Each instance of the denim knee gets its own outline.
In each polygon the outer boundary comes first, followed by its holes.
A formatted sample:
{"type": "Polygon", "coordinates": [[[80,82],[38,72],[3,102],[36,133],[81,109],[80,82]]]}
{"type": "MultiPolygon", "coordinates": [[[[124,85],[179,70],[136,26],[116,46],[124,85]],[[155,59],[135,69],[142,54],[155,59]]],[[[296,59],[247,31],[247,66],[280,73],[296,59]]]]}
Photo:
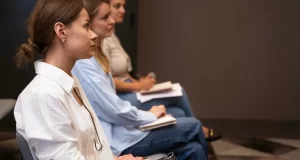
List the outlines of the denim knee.
{"type": "Polygon", "coordinates": [[[167,114],[171,114],[173,117],[177,118],[182,117],[186,117],[185,113],[182,109],[175,107],[168,107],[167,110],[167,114]]]}

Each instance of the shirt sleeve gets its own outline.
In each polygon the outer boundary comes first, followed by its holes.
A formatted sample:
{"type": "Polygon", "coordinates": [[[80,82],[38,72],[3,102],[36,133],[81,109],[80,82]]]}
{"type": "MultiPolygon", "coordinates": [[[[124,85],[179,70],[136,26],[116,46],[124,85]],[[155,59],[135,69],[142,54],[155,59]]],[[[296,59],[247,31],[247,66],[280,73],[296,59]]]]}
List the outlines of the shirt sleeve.
{"type": "Polygon", "coordinates": [[[58,99],[50,95],[40,94],[39,95],[27,97],[24,99],[19,101],[26,109],[23,110],[24,114],[24,119],[23,117],[24,124],[28,124],[25,127],[25,135],[29,146],[31,150],[39,160],[47,160],[51,159],[56,160],[83,160],[85,159],[79,150],[77,146],[78,141],[75,135],[75,133],[72,127],[72,122],[62,102],[58,99]],[[26,105],[30,105],[32,107],[26,107],[26,105]]]}
{"type": "Polygon", "coordinates": [[[77,61],[75,66],[73,69],[73,73],[79,80],[93,108],[96,113],[98,118],[107,122],[116,124],[120,125],[133,126],[137,126],[155,121],[157,119],[155,115],[150,112],[137,109],[136,107],[131,105],[129,101],[124,101],[118,97],[107,76],[101,68],[97,67],[95,63],[91,60],[82,60],[79,62],[77,61]]]}

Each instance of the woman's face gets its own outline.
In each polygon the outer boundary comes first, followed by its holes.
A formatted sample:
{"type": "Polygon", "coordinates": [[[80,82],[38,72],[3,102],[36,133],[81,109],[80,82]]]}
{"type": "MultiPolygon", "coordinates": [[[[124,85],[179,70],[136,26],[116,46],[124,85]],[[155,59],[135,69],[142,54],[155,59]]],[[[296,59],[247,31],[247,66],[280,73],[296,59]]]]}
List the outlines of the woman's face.
{"type": "Polygon", "coordinates": [[[92,56],[92,52],[91,52],[94,46],[94,42],[93,42],[97,37],[97,36],[94,32],[90,30],[90,21],[89,16],[86,10],[82,9],[76,20],[66,27],[67,36],[64,42],[65,49],[66,49],[68,53],[70,53],[75,60],[87,58],[89,58],[92,56]]]}
{"type": "Polygon", "coordinates": [[[111,36],[113,28],[113,26],[115,23],[114,19],[112,18],[110,14],[111,14],[110,9],[110,5],[106,3],[102,3],[98,8],[98,10],[96,14],[93,18],[91,24],[91,29],[97,34],[99,38],[103,39],[103,38],[111,36]]]}
{"type": "Polygon", "coordinates": [[[125,0],[112,0],[110,1],[111,11],[111,15],[113,19],[114,19],[116,23],[122,23],[124,19],[125,13],[126,12],[125,9],[125,2],[126,4],[125,0]]]}

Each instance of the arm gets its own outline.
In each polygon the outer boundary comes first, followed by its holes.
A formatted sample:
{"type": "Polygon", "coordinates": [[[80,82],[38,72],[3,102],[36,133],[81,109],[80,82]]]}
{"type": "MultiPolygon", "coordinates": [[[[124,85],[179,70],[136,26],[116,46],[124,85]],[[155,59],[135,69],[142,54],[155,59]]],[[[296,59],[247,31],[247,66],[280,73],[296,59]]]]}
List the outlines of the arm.
{"type": "Polygon", "coordinates": [[[138,80],[134,78],[129,74],[129,77],[132,82],[138,82],[138,80]]]}
{"type": "Polygon", "coordinates": [[[74,131],[72,127],[72,122],[69,115],[65,109],[65,106],[55,97],[48,95],[42,94],[44,95],[37,95],[34,99],[28,100],[23,100],[29,102],[24,104],[24,108],[27,105],[31,105],[32,110],[24,111],[28,116],[23,121],[27,124],[25,130],[26,135],[29,147],[35,151],[35,155],[41,160],[46,160],[50,159],[57,160],[66,159],[83,160],[85,159],[82,155],[77,146],[78,141],[75,135],[74,131]]]}
{"type": "Polygon", "coordinates": [[[103,70],[97,62],[92,61],[92,59],[87,60],[82,60],[76,63],[75,67],[73,68],[73,72],[80,82],[89,100],[99,119],[101,119],[107,122],[116,124],[121,125],[132,126],[136,126],[147,123],[155,121],[157,118],[153,113],[146,111],[139,110],[135,107],[130,104],[130,102],[124,101],[117,96],[115,90],[111,85],[109,80],[107,76],[103,71],[103,70]]]}
{"type": "Polygon", "coordinates": [[[126,82],[117,78],[114,78],[114,82],[116,86],[116,90],[118,91],[129,92],[136,91],[140,91],[140,85],[138,81],[126,82]]]}
{"type": "MultiPolygon", "coordinates": [[[[111,55],[121,55],[124,51],[119,47],[123,47],[121,46],[119,46],[113,39],[112,41],[112,37],[104,38],[102,48],[103,52],[109,60],[111,64],[112,62],[111,55]]],[[[141,86],[139,82],[140,81],[138,81],[129,75],[129,73],[128,72],[128,76],[132,82],[132,83],[125,82],[117,78],[114,78],[114,82],[116,86],[116,90],[119,91],[126,91],[128,92],[137,91],[141,90],[141,86]]],[[[124,66],[122,67],[126,67],[128,66],[124,66]]],[[[128,53],[123,53],[126,54],[128,53]]]]}
{"type": "Polygon", "coordinates": [[[154,78],[152,78],[149,76],[142,78],[138,81],[133,78],[131,76],[129,77],[132,82],[128,82],[115,78],[114,77],[114,82],[116,86],[116,90],[120,92],[131,92],[135,91],[148,90],[152,88],[156,81],[154,78]]]}

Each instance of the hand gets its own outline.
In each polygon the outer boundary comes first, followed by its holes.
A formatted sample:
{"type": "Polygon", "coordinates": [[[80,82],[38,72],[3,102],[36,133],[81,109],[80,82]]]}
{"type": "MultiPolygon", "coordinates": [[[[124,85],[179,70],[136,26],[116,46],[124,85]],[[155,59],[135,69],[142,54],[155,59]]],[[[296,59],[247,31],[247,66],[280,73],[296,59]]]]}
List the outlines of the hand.
{"type": "Polygon", "coordinates": [[[166,115],[166,109],[164,105],[160,105],[158,106],[154,106],[148,111],[154,114],[157,118],[159,118],[165,115],[166,115]]]}
{"type": "Polygon", "coordinates": [[[148,90],[152,88],[155,83],[155,79],[149,78],[145,77],[147,78],[144,78],[138,81],[138,86],[139,90],[148,90]]]}
{"type": "Polygon", "coordinates": [[[139,80],[146,78],[151,78],[155,80],[156,78],[156,74],[154,72],[150,72],[150,74],[149,72],[147,76],[144,76],[138,75],[139,79],[138,77],[139,80]]]}
{"type": "Polygon", "coordinates": [[[134,157],[133,155],[129,154],[127,155],[125,155],[118,157],[118,160],[144,160],[144,158],[142,157],[134,157]]]}

